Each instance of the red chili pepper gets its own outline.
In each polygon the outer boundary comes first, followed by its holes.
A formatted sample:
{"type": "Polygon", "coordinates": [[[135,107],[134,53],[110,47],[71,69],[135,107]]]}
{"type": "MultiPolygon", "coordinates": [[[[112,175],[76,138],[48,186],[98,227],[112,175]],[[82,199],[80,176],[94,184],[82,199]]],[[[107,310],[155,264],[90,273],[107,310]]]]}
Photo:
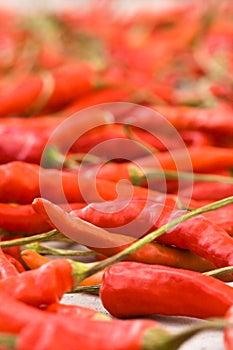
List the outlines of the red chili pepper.
{"type": "Polygon", "coordinates": [[[13,276],[13,277],[18,275],[17,269],[15,267],[7,258],[0,248],[0,280],[5,279],[9,277],[13,276]]]}
{"type": "MultiPolygon", "coordinates": [[[[95,251],[104,255],[111,256],[121,251],[128,246],[134,241],[134,238],[120,234],[114,234],[92,225],[91,226],[86,222],[70,215],[57,206],[50,202],[42,199],[37,199],[33,202],[33,206],[38,213],[53,226],[59,228],[60,231],[69,237],[80,243],[90,247],[95,251]]],[[[152,243],[148,243],[134,253],[130,255],[127,259],[146,263],[170,265],[171,266],[188,268],[192,270],[205,271],[215,267],[214,265],[199,257],[190,253],[189,251],[178,250],[172,247],[168,247],[152,243]]],[[[94,215],[94,218],[98,219],[98,215],[94,215]]],[[[171,208],[169,208],[170,213],[171,208]]]]}
{"type": "MultiPolygon", "coordinates": [[[[46,256],[43,256],[36,252],[37,251],[26,249],[28,250],[23,250],[21,253],[21,257],[24,262],[27,266],[28,268],[32,269],[36,269],[40,267],[50,261],[52,260],[46,256]]],[[[100,284],[102,280],[102,278],[104,271],[102,270],[85,279],[79,283],[77,284],[80,286],[90,286],[100,284]]],[[[90,266],[90,262],[88,265],[90,266]]]]}
{"type": "Polygon", "coordinates": [[[22,114],[33,108],[49,111],[55,111],[74,100],[78,95],[80,96],[91,90],[93,82],[93,70],[85,64],[76,63],[72,64],[62,66],[51,72],[45,72],[48,74],[43,76],[34,75],[30,75],[18,82],[15,88],[5,92],[4,94],[0,95],[0,115],[4,117],[10,114],[10,115],[18,113],[22,114]],[[41,103],[42,95],[46,95],[42,97],[44,99],[41,103]],[[63,84],[65,80],[67,84],[63,84]]]}
{"type": "MultiPolygon", "coordinates": [[[[56,169],[44,169],[35,164],[30,164],[22,162],[12,162],[0,166],[0,202],[15,202],[23,204],[31,203],[33,199],[40,196],[40,192],[42,189],[42,196],[58,203],[71,202],[81,202],[85,200],[93,202],[105,200],[111,200],[117,198],[118,194],[114,183],[110,181],[97,179],[96,182],[91,183],[88,175],[79,176],[77,182],[77,172],[72,172],[60,171],[56,169]],[[27,177],[22,177],[23,173],[27,174],[27,177]]],[[[134,187],[126,183],[119,184],[118,192],[120,188],[120,195],[124,197],[128,197],[128,193],[127,190],[133,190],[133,196],[142,196],[147,197],[149,193],[147,189],[134,186],[134,187]]],[[[151,191],[152,194],[156,194],[156,192],[151,191]]]]}
{"type": "Polygon", "coordinates": [[[0,332],[18,333],[21,330],[29,323],[32,321],[36,323],[40,321],[43,316],[43,312],[36,308],[28,305],[23,302],[16,300],[1,290],[0,292],[1,300],[5,302],[0,302],[0,332]]]}
{"type": "Polygon", "coordinates": [[[35,306],[39,306],[45,304],[50,304],[58,301],[62,297],[64,293],[71,290],[74,284],[74,279],[72,275],[72,266],[66,259],[57,259],[50,262],[35,270],[26,271],[18,275],[19,276],[10,277],[0,282],[0,287],[2,291],[14,298],[35,306]]]}
{"type": "Polygon", "coordinates": [[[164,116],[174,125],[176,129],[181,130],[199,130],[216,134],[233,135],[233,128],[232,113],[229,109],[222,106],[216,108],[210,109],[203,109],[199,108],[198,110],[195,108],[183,106],[178,107],[164,106],[156,106],[156,110],[157,110],[164,116]]]}
{"type": "Polygon", "coordinates": [[[13,256],[10,255],[5,253],[5,256],[8,260],[15,268],[19,273],[21,273],[25,271],[25,269],[21,262],[13,257],[13,256]]]}
{"type": "MultiPolygon", "coordinates": [[[[233,195],[233,185],[231,184],[210,182],[206,183],[207,182],[203,182],[199,183],[194,183],[192,189],[192,199],[196,200],[197,201],[201,201],[205,200],[216,201],[224,198],[233,195]]],[[[179,192],[179,194],[184,197],[189,196],[190,196],[190,192],[189,189],[184,189],[179,192]]]]}
{"type": "MultiPolygon", "coordinates": [[[[26,233],[30,235],[32,234],[36,234],[49,231],[51,229],[51,225],[41,219],[41,217],[36,213],[31,204],[20,205],[0,203],[0,227],[5,230],[9,232],[19,232],[26,233]]],[[[84,203],[72,203],[65,205],[61,205],[64,209],[68,211],[75,210],[82,208],[87,204],[84,203]]]]}
{"type": "Polygon", "coordinates": [[[67,304],[58,303],[54,303],[49,305],[48,305],[45,310],[51,313],[53,313],[60,316],[66,316],[74,318],[76,318],[77,322],[81,322],[79,321],[83,319],[88,319],[92,320],[97,319],[110,319],[110,317],[94,309],[93,309],[79,305],[67,304]]]}
{"type": "MultiPolygon", "coordinates": [[[[119,232],[129,236],[133,232],[144,232],[142,233],[150,232],[158,228],[184,212],[175,210],[170,206],[163,206],[155,201],[147,202],[144,200],[133,200],[130,202],[110,202],[94,204],[89,205],[74,213],[82,219],[87,221],[99,227],[110,228],[115,232],[119,232]]],[[[216,266],[220,267],[233,265],[233,255],[232,251],[233,243],[233,239],[220,227],[208,220],[208,213],[207,218],[199,215],[179,225],[167,233],[158,238],[157,241],[168,246],[174,246],[182,249],[186,249],[206,259],[216,266]]]]}
{"type": "Polygon", "coordinates": [[[161,327],[156,321],[148,320],[127,320],[129,321],[115,320],[110,322],[102,320],[103,321],[86,320],[82,319],[78,326],[58,319],[50,323],[45,321],[38,324],[30,323],[20,333],[17,343],[16,350],[34,350],[37,348],[41,350],[47,350],[54,349],[61,350],[66,348],[72,350],[77,350],[77,340],[79,349],[92,350],[92,349],[101,350],[149,350],[152,346],[156,347],[157,343],[159,343],[160,337],[168,337],[170,340],[170,334],[161,327]]]}
{"type": "MultiPolygon", "coordinates": [[[[13,257],[17,260],[21,259],[20,258],[20,247],[18,246],[11,246],[13,247],[3,248],[3,252],[7,254],[8,254],[13,257]]],[[[13,235],[5,233],[1,235],[0,236],[0,242],[9,240],[13,239],[17,239],[23,237],[18,235],[13,235]]]]}
{"type": "Polygon", "coordinates": [[[104,275],[100,290],[100,295],[103,305],[113,316],[120,317],[133,317],[141,315],[150,315],[154,314],[187,316],[201,318],[224,316],[228,308],[232,305],[233,299],[233,288],[214,278],[197,272],[156,265],[149,265],[132,262],[120,262],[107,269],[104,275]]]}
{"type": "Polygon", "coordinates": [[[217,210],[214,212],[209,212],[204,214],[204,216],[208,218],[211,221],[219,226],[223,229],[231,236],[233,236],[233,206],[231,205],[224,207],[217,210]]]}
{"type": "MultiPolygon", "coordinates": [[[[137,165],[143,168],[147,168],[154,169],[156,160],[163,170],[177,170],[177,165],[179,171],[188,171],[191,164],[193,172],[210,172],[211,170],[226,169],[233,166],[233,157],[231,149],[225,148],[220,148],[208,146],[203,146],[201,149],[197,147],[190,147],[185,150],[181,149],[174,150],[171,152],[163,152],[157,153],[152,156],[137,159],[135,161],[137,165]],[[192,162],[187,164],[187,153],[188,154],[192,162]]],[[[130,180],[129,167],[133,165],[131,162],[119,164],[115,163],[108,163],[101,167],[97,175],[101,179],[108,179],[117,182],[122,179],[126,179],[130,180]]]]}

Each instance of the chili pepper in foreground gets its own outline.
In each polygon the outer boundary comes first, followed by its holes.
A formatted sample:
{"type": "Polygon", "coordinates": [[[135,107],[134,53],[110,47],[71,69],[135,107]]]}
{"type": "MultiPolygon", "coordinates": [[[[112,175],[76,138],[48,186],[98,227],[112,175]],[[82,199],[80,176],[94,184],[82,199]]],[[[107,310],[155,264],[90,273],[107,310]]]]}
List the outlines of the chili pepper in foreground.
{"type": "MultiPolygon", "coordinates": [[[[162,328],[157,322],[150,320],[128,320],[130,321],[115,320],[110,322],[102,320],[98,321],[82,319],[78,326],[64,321],[57,318],[51,322],[29,323],[20,333],[15,345],[15,350],[61,350],[66,348],[72,350],[80,349],[91,350],[95,349],[98,350],[146,350],[151,349],[151,344],[154,344],[154,349],[162,336],[169,336],[169,333],[162,328]]],[[[0,336],[0,344],[3,342],[0,336]]],[[[13,340],[15,336],[11,336],[13,340]]]]}
{"type": "Polygon", "coordinates": [[[201,274],[197,272],[163,266],[142,264],[133,262],[120,262],[107,269],[104,275],[100,290],[100,295],[103,305],[113,316],[120,317],[133,317],[141,315],[149,315],[154,314],[187,316],[201,318],[224,316],[227,310],[233,304],[233,288],[212,277],[201,274]]]}
{"type": "Polygon", "coordinates": [[[4,280],[0,281],[0,288],[1,290],[14,298],[35,306],[39,306],[43,304],[49,304],[59,300],[63,295],[66,292],[71,290],[74,284],[74,278],[72,275],[72,267],[70,263],[64,259],[57,259],[51,261],[37,269],[36,270],[26,271],[16,276],[10,277],[4,280]]]}
{"type": "MultiPolygon", "coordinates": [[[[121,251],[134,242],[134,238],[120,234],[114,234],[92,225],[82,220],[67,213],[57,206],[50,202],[39,198],[32,203],[34,208],[42,217],[60,230],[64,234],[70,237],[76,241],[89,247],[95,251],[104,255],[111,256],[121,251]]],[[[208,270],[213,268],[213,264],[210,263],[187,251],[178,250],[174,248],[151,243],[149,243],[142,247],[127,258],[131,260],[147,263],[154,263],[187,268],[200,271],[208,270]]]]}
{"type": "Polygon", "coordinates": [[[199,323],[187,329],[176,334],[172,334],[165,330],[158,322],[146,319],[124,320],[111,320],[111,322],[103,320],[99,321],[82,319],[78,326],[68,321],[64,316],[54,319],[50,317],[50,322],[30,322],[16,335],[5,333],[0,333],[0,345],[8,345],[11,349],[20,350],[32,350],[36,349],[45,350],[62,350],[66,348],[73,350],[80,348],[87,350],[148,350],[152,349],[159,350],[176,350],[186,341],[194,335],[202,331],[209,329],[224,328],[230,324],[221,320],[205,322],[199,323]]]}

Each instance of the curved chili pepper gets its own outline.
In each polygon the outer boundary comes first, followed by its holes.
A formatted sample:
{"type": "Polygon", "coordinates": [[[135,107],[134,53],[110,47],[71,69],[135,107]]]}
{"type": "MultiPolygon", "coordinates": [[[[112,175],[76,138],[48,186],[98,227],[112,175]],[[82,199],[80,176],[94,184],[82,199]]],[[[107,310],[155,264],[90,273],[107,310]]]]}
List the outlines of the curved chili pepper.
{"type": "MultiPolygon", "coordinates": [[[[55,111],[65,105],[77,98],[77,95],[81,96],[92,89],[93,79],[94,74],[91,68],[85,64],[76,63],[72,63],[57,68],[53,71],[49,72],[49,81],[52,80],[52,89],[49,88],[48,95],[43,103],[42,110],[51,111],[55,111]],[[67,84],[63,84],[65,80],[67,84]]],[[[19,81],[14,89],[4,92],[4,94],[0,95],[0,115],[4,117],[8,115],[19,113],[21,114],[26,112],[33,107],[37,108],[37,104],[39,104],[39,100],[47,87],[48,81],[43,76],[30,74],[21,81],[19,81]]]]}
{"type": "Polygon", "coordinates": [[[13,277],[10,277],[0,282],[0,287],[2,291],[14,298],[35,306],[39,306],[45,304],[50,304],[57,301],[62,297],[64,293],[71,290],[74,284],[74,279],[72,275],[72,266],[66,259],[57,259],[50,262],[35,270],[26,271],[13,277]]]}
{"type": "MultiPolygon", "coordinates": [[[[75,217],[63,211],[62,209],[50,202],[42,199],[37,199],[33,202],[33,206],[38,213],[54,227],[58,227],[64,234],[80,243],[88,246],[99,253],[109,256],[111,256],[121,251],[128,246],[134,241],[133,237],[111,233],[92,225],[91,226],[86,222],[75,217]]],[[[214,265],[188,251],[178,250],[175,248],[149,243],[131,255],[126,259],[147,263],[162,264],[171,266],[188,268],[192,270],[204,271],[213,268],[214,265]]],[[[98,219],[98,214],[93,217],[98,219]]],[[[172,210],[170,207],[168,211],[172,210]]]]}
{"type": "Polygon", "coordinates": [[[215,223],[222,228],[231,236],[233,236],[233,206],[231,205],[230,205],[223,208],[219,209],[214,212],[209,212],[204,214],[204,216],[214,223],[215,223]]]}
{"type": "Polygon", "coordinates": [[[218,280],[212,277],[201,274],[197,272],[156,265],[149,265],[132,262],[120,262],[107,269],[104,275],[100,290],[100,295],[103,305],[113,316],[120,317],[133,317],[141,315],[150,315],[154,314],[187,316],[201,318],[224,316],[228,308],[232,305],[233,299],[233,289],[229,286],[218,280]]]}
{"type": "MultiPolygon", "coordinates": [[[[143,227],[148,227],[147,232],[151,232],[169,221],[176,215],[181,215],[182,211],[178,211],[169,206],[162,206],[161,204],[154,202],[145,203],[145,201],[136,199],[122,206],[122,202],[109,202],[89,205],[75,213],[81,218],[99,227],[108,228],[112,228],[114,232],[118,232],[117,229],[120,225],[119,232],[127,235],[132,233],[126,231],[140,229],[139,224],[143,227]],[[132,221],[133,223],[135,219],[135,226],[126,226],[132,221]],[[140,214],[140,222],[136,221],[140,214]],[[147,207],[143,212],[144,205],[147,207]]],[[[209,261],[217,267],[228,266],[233,265],[233,240],[220,226],[214,225],[215,221],[211,222],[208,218],[208,212],[204,216],[198,216],[183,223],[157,239],[158,242],[171,246],[175,246],[182,249],[187,249],[209,261]]]]}

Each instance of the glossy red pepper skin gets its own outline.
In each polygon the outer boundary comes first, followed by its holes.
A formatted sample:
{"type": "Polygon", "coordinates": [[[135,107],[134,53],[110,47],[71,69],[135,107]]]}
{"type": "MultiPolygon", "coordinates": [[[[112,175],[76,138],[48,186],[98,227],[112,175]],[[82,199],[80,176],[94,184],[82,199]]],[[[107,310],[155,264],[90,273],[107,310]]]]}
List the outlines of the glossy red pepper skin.
{"type": "MultiPolygon", "coordinates": [[[[16,350],[34,350],[38,349],[43,350],[61,350],[65,349],[74,350],[80,349],[91,350],[146,350],[150,349],[149,344],[145,345],[144,340],[148,332],[153,330],[161,332],[161,328],[157,322],[150,320],[130,320],[124,321],[120,320],[104,321],[83,320],[77,325],[57,319],[50,323],[45,321],[45,322],[37,324],[30,324],[21,332],[19,340],[17,344],[16,350]]],[[[167,333],[162,329],[163,335],[167,333]]]]}
{"type": "Polygon", "coordinates": [[[37,269],[23,272],[17,276],[7,278],[7,279],[0,281],[0,289],[12,297],[16,299],[35,306],[46,305],[59,301],[65,292],[67,292],[71,290],[74,284],[74,279],[72,275],[72,268],[70,263],[65,259],[57,259],[51,261],[37,269]]]}
{"type": "Polygon", "coordinates": [[[32,322],[39,323],[44,316],[49,318],[51,316],[48,314],[44,315],[42,311],[32,306],[28,305],[21,301],[16,300],[16,299],[11,297],[8,293],[4,293],[1,289],[0,294],[1,300],[4,300],[4,304],[2,301],[0,304],[0,332],[19,333],[28,323],[32,322]]]}
{"type": "Polygon", "coordinates": [[[196,272],[157,265],[149,265],[131,262],[120,262],[112,266],[105,271],[100,290],[100,297],[105,308],[114,316],[122,318],[156,314],[167,315],[176,315],[203,318],[223,316],[232,304],[233,300],[233,288],[216,279],[196,272]]]}
{"type": "MultiPolygon", "coordinates": [[[[216,225],[202,215],[199,215],[178,225],[173,229],[159,237],[155,240],[163,244],[174,245],[182,249],[187,249],[211,262],[218,267],[231,266],[233,263],[233,239],[220,226],[216,225]]],[[[171,215],[167,212],[155,225],[154,228],[159,227],[163,225],[176,216],[180,216],[185,212],[175,212],[171,215]]]]}

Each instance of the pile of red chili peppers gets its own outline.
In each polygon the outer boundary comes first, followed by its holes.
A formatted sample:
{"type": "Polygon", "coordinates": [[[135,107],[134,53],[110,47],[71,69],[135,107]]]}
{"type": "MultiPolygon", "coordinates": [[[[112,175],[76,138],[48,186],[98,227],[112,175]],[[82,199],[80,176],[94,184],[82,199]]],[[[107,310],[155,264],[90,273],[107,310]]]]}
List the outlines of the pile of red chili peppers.
{"type": "Polygon", "coordinates": [[[37,350],[81,349],[86,350],[166,350],[177,349],[193,335],[206,329],[223,328],[225,349],[233,350],[233,288],[228,282],[233,282],[233,20],[233,1],[227,0],[176,2],[161,11],[148,9],[122,14],[117,1],[103,1],[93,0],[90,7],[68,9],[41,14],[23,15],[0,8],[0,297],[0,349],[37,350]],[[66,305],[61,301],[66,292],[96,292],[109,315],[78,305],[66,305]],[[192,317],[207,320],[174,335],[155,319],[157,315],[192,317]]]}

